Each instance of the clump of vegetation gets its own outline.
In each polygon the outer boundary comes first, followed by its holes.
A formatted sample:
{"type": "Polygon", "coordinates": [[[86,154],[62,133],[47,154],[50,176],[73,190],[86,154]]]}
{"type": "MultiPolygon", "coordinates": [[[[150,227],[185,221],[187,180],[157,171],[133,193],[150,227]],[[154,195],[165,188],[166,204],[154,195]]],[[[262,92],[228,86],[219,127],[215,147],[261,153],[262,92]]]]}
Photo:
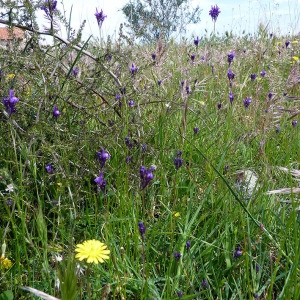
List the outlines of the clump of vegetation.
{"type": "MultiPolygon", "coordinates": [[[[0,112],[1,131],[0,156],[1,241],[2,251],[0,262],[0,299],[31,299],[33,294],[46,300],[49,295],[61,299],[254,299],[299,299],[299,266],[299,148],[300,134],[298,121],[299,111],[299,37],[270,35],[261,27],[257,34],[241,37],[212,35],[177,42],[160,38],[154,44],[134,44],[121,30],[119,40],[103,42],[96,46],[89,41],[80,45],[82,29],[76,35],[62,15],[57,1],[47,1],[42,4],[28,1],[19,7],[4,2],[7,13],[0,22],[7,25],[13,36],[13,27],[28,31],[27,40],[23,43],[15,37],[8,45],[0,49],[2,102],[0,112]],[[38,29],[34,15],[35,9],[43,9],[49,26],[44,30],[38,29]],[[59,21],[70,30],[67,41],[56,34],[59,21]],[[53,43],[44,46],[40,41],[45,34],[53,37],[53,43]]],[[[102,10],[97,10],[95,15],[100,28],[106,17],[102,10]]],[[[217,23],[217,13],[215,5],[210,11],[213,21],[217,23]]]]}

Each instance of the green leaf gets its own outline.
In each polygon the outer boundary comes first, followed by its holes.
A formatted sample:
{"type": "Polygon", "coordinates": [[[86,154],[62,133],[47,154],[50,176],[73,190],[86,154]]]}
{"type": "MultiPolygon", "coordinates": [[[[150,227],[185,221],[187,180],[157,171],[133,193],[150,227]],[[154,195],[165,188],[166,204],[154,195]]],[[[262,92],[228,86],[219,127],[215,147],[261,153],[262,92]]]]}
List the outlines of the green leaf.
{"type": "Polygon", "coordinates": [[[13,300],[14,298],[12,291],[7,290],[7,291],[4,292],[0,294],[0,300],[13,300]]]}

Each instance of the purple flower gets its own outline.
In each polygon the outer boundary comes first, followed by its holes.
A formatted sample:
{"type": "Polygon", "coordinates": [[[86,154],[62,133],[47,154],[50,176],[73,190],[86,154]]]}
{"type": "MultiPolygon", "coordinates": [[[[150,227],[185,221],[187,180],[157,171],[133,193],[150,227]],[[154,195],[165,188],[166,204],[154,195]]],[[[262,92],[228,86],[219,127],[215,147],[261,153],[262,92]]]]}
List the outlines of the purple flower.
{"type": "Polygon", "coordinates": [[[47,173],[52,174],[54,173],[54,169],[52,165],[53,164],[48,164],[45,168],[47,172],[47,173]]]}
{"type": "Polygon", "coordinates": [[[232,81],[234,79],[235,75],[231,69],[229,67],[227,75],[229,80],[232,81]]]}
{"type": "Polygon", "coordinates": [[[198,36],[196,37],[198,38],[194,39],[194,44],[197,48],[198,47],[200,40],[198,36]]]}
{"type": "Polygon", "coordinates": [[[7,111],[10,117],[14,112],[16,112],[15,106],[18,101],[19,103],[19,99],[18,98],[14,96],[14,90],[11,89],[9,93],[9,98],[3,97],[3,103],[6,108],[7,111]]]}
{"type": "Polygon", "coordinates": [[[130,107],[133,107],[135,103],[133,100],[130,100],[128,103],[129,108],[130,107]]]}
{"type": "Polygon", "coordinates": [[[231,52],[231,53],[227,55],[228,59],[229,67],[231,63],[235,57],[236,56],[234,51],[231,52]]]}
{"type": "Polygon", "coordinates": [[[240,246],[238,246],[236,251],[234,251],[233,256],[235,260],[241,256],[242,254],[242,252],[240,246]]]}
{"type": "Polygon", "coordinates": [[[178,298],[182,298],[183,296],[183,292],[182,291],[178,291],[177,294],[178,298]]]}
{"type": "Polygon", "coordinates": [[[260,72],[261,77],[264,78],[266,74],[266,73],[265,69],[261,69],[263,70],[260,72]]]}
{"type": "Polygon", "coordinates": [[[117,93],[115,97],[117,99],[115,100],[120,100],[121,99],[121,95],[117,93]]]}
{"type": "Polygon", "coordinates": [[[298,122],[297,120],[293,120],[292,122],[292,126],[295,127],[296,127],[296,126],[298,122]]]}
{"type": "Polygon", "coordinates": [[[101,27],[104,21],[107,16],[108,15],[104,15],[102,8],[100,12],[99,13],[97,8],[96,7],[96,11],[95,15],[98,25],[99,26],[101,27]]]}
{"type": "Polygon", "coordinates": [[[153,166],[151,168],[147,169],[143,166],[141,166],[140,169],[141,187],[142,189],[146,188],[147,185],[151,182],[154,177],[154,176],[152,172],[157,168],[153,166]]]}
{"type": "Polygon", "coordinates": [[[143,222],[139,221],[141,222],[138,222],[139,231],[142,237],[143,239],[146,231],[146,228],[143,222]]]}
{"type": "Polygon", "coordinates": [[[194,62],[196,55],[197,54],[192,54],[191,57],[192,62],[194,62]]]}
{"type": "Polygon", "coordinates": [[[268,95],[269,100],[271,100],[272,96],[273,96],[272,92],[269,92],[268,95]]]}
{"type": "Polygon", "coordinates": [[[256,272],[259,272],[260,270],[260,265],[258,264],[256,264],[255,268],[256,272]]]}
{"type": "Polygon", "coordinates": [[[196,127],[193,129],[194,131],[195,136],[197,133],[198,135],[199,129],[199,127],[196,127]]]}
{"type": "Polygon", "coordinates": [[[132,156],[127,156],[129,157],[126,157],[125,161],[127,164],[131,162],[132,160],[132,156]]]}
{"type": "Polygon", "coordinates": [[[57,1],[55,0],[56,1],[47,0],[47,2],[46,0],[42,6],[41,5],[41,10],[43,10],[48,16],[51,15],[53,11],[57,11],[56,5],[57,7],[57,1]]]}
{"type": "Polygon", "coordinates": [[[180,83],[182,88],[184,85],[184,81],[181,81],[180,83]]]}
{"type": "Polygon", "coordinates": [[[72,73],[75,78],[78,74],[79,72],[79,69],[75,67],[75,68],[72,69],[72,73]]]}
{"type": "Polygon", "coordinates": [[[151,56],[154,61],[156,58],[156,54],[154,53],[152,53],[151,56]]]}
{"type": "Polygon", "coordinates": [[[94,182],[97,184],[99,189],[104,193],[105,193],[106,189],[106,180],[102,179],[104,178],[104,176],[103,172],[100,172],[99,176],[95,178],[94,182]]]}
{"type": "Polygon", "coordinates": [[[7,201],[6,199],[6,204],[7,206],[11,206],[13,202],[12,199],[8,199],[7,201]]]}
{"type": "Polygon", "coordinates": [[[257,75],[255,74],[250,74],[251,81],[253,82],[256,78],[257,75]]]}
{"type": "Polygon", "coordinates": [[[218,6],[216,4],[215,6],[211,6],[211,11],[210,9],[209,14],[214,22],[216,22],[217,18],[221,11],[220,10],[218,6]]]}
{"type": "Polygon", "coordinates": [[[191,93],[190,87],[187,85],[186,86],[186,93],[189,94],[191,93]]]}
{"type": "Polygon", "coordinates": [[[251,102],[252,102],[250,97],[246,97],[243,102],[244,102],[244,105],[246,109],[250,106],[251,102]]]}
{"type": "Polygon", "coordinates": [[[158,86],[160,86],[162,82],[162,80],[158,80],[158,86]]]}
{"type": "Polygon", "coordinates": [[[207,280],[204,279],[201,283],[201,284],[203,288],[207,288],[208,287],[208,283],[207,280]]]}
{"type": "Polygon", "coordinates": [[[106,162],[106,160],[110,159],[110,155],[107,151],[106,152],[104,148],[102,148],[101,152],[97,152],[97,156],[100,163],[100,168],[103,168],[106,162]]]}
{"type": "Polygon", "coordinates": [[[134,75],[138,70],[138,69],[134,64],[133,62],[132,65],[130,69],[131,74],[134,75]]]}
{"type": "Polygon", "coordinates": [[[181,258],[182,254],[179,252],[175,251],[174,254],[173,253],[175,259],[178,260],[181,258]]]}
{"type": "Polygon", "coordinates": [[[179,151],[178,150],[177,155],[174,159],[174,164],[176,168],[177,171],[180,167],[181,167],[183,163],[183,159],[181,158],[182,152],[183,151],[179,151]]]}
{"type": "Polygon", "coordinates": [[[258,299],[259,297],[258,293],[254,293],[253,296],[255,299],[258,299]]]}
{"type": "Polygon", "coordinates": [[[286,40],[285,44],[286,48],[290,45],[290,41],[288,40],[286,40]]]}
{"type": "Polygon", "coordinates": [[[186,243],[186,248],[188,251],[191,247],[191,243],[192,242],[188,241],[186,243]]]}
{"type": "Polygon", "coordinates": [[[126,145],[130,148],[134,147],[133,146],[133,144],[130,140],[129,137],[126,137],[125,140],[126,145]]]}
{"type": "Polygon", "coordinates": [[[232,104],[234,99],[234,95],[233,95],[232,91],[230,91],[229,96],[230,103],[232,104]]]}
{"type": "Polygon", "coordinates": [[[54,105],[53,112],[53,117],[57,119],[58,117],[61,113],[58,109],[56,105],[54,105]]]}
{"type": "Polygon", "coordinates": [[[218,106],[217,104],[219,111],[221,109],[222,105],[222,103],[218,103],[218,106]]]}

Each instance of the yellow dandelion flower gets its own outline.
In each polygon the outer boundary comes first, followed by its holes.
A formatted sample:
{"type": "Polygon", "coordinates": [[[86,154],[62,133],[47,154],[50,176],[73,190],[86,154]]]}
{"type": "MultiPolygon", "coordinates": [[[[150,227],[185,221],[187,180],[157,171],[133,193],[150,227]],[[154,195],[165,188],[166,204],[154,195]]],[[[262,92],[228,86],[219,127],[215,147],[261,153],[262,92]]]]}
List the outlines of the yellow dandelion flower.
{"type": "Polygon", "coordinates": [[[174,213],[174,215],[176,218],[180,217],[180,213],[179,212],[175,212],[177,213],[174,213]]]}
{"type": "Polygon", "coordinates": [[[15,77],[15,74],[9,74],[5,76],[7,77],[6,78],[7,80],[12,79],[15,77]]]}
{"type": "Polygon", "coordinates": [[[109,259],[110,250],[106,250],[107,246],[101,242],[97,240],[93,239],[94,240],[89,240],[85,241],[81,244],[76,245],[76,247],[75,252],[79,252],[74,256],[77,258],[81,261],[85,259],[87,259],[87,263],[93,263],[98,264],[98,262],[103,263],[104,261],[109,259]]]}
{"type": "Polygon", "coordinates": [[[0,261],[0,269],[10,269],[12,265],[12,264],[11,260],[8,259],[3,256],[1,256],[0,261]]]}
{"type": "Polygon", "coordinates": [[[292,57],[294,61],[298,61],[299,59],[299,57],[298,56],[294,56],[292,57]]]}
{"type": "Polygon", "coordinates": [[[294,40],[293,42],[292,40],[292,44],[297,44],[298,42],[298,40],[294,40]]]}

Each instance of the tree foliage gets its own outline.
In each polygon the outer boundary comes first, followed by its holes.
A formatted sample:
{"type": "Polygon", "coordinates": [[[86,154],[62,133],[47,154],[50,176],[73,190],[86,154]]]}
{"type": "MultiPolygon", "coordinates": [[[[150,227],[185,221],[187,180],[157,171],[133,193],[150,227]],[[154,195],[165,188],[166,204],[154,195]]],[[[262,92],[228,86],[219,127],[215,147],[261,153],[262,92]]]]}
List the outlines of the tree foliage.
{"type": "Polygon", "coordinates": [[[128,22],[130,23],[131,29],[135,35],[145,41],[149,41],[156,40],[160,37],[169,38],[171,34],[177,31],[181,32],[185,32],[186,25],[193,23],[198,23],[200,20],[200,15],[201,11],[199,7],[193,8],[190,5],[191,0],[133,0],[126,4],[122,9],[123,12],[128,22]]]}

